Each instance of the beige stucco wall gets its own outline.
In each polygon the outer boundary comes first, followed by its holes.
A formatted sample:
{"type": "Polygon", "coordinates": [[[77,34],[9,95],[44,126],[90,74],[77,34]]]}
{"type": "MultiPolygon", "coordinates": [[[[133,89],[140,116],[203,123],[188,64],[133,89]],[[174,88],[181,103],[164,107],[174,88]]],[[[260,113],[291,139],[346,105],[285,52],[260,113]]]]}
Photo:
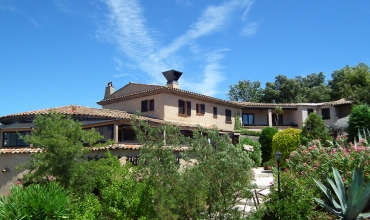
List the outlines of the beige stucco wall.
{"type": "Polygon", "coordinates": [[[164,117],[164,98],[163,98],[165,94],[155,94],[157,95],[152,95],[140,98],[129,100],[124,101],[117,103],[108,104],[103,106],[104,109],[110,109],[126,111],[130,113],[136,113],[137,111],[141,111],[141,101],[146,100],[150,100],[154,99],[154,111],[152,111],[142,112],[141,115],[156,118],[163,119],[164,117]]]}
{"type": "Polygon", "coordinates": [[[233,130],[235,121],[234,122],[234,117],[236,113],[240,113],[240,109],[238,108],[213,103],[199,100],[170,94],[166,94],[164,98],[165,110],[164,115],[164,119],[170,121],[182,122],[210,126],[214,125],[223,130],[233,130]],[[182,117],[178,115],[178,100],[180,99],[186,101],[191,101],[191,116],[187,117],[182,117]],[[205,114],[200,116],[196,114],[196,104],[205,104],[205,114]],[[226,119],[225,113],[225,109],[231,110],[232,124],[225,123],[226,119]],[[217,107],[217,118],[213,118],[213,107],[217,107]]]}
{"type": "Polygon", "coordinates": [[[17,184],[17,179],[22,179],[25,172],[25,171],[21,170],[17,170],[16,167],[17,166],[24,163],[29,159],[30,155],[31,154],[0,154],[0,167],[1,171],[2,171],[6,168],[6,172],[1,172],[0,175],[0,195],[4,195],[8,192],[9,192],[11,186],[17,184]]]}
{"type": "Polygon", "coordinates": [[[244,114],[254,114],[254,124],[263,125],[267,125],[268,123],[268,111],[267,109],[262,110],[254,109],[243,109],[242,112],[244,114]]]}

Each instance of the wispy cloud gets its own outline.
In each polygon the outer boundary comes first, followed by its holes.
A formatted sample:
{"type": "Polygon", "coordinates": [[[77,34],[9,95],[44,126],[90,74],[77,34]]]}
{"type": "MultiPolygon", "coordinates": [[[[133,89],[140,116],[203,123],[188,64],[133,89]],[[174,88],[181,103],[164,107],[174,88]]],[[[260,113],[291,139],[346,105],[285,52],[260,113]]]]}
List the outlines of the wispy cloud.
{"type": "Polygon", "coordinates": [[[258,23],[254,22],[251,23],[244,27],[241,33],[244,36],[248,36],[252,35],[256,33],[258,27],[258,23]]]}
{"type": "MultiPolygon", "coordinates": [[[[176,38],[168,46],[160,46],[157,41],[153,38],[153,34],[147,24],[145,17],[143,16],[142,9],[138,2],[133,0],[105,0],[104,2],[108,5],[109,11],[110,28],[104,30],[103,34],[116,44],[118,45],[119,50],[125,53],[127,57],[135,63],[144,72],[148,74],[157,82],[163,82],[162,77],[160,73],[168,69],[175,69],[182,65],[182,58],[177,53],[185,46],[193,52],[201,51],[196,43],[197,39],[214,33],[224,28],[232,16],[232,13],[242,7],[246,7],[243,16],[246,16],[251,4],[249,0],[238,0],[228,1],[220,5],[214,6],[214,5],[206,7],[197,20],[183,34],[176,38]]],[[[204,94],[214,95],[217,91],[216,86],[224,79],[222,69],[220,62],[224,55],[225,49],[218,49],[207,54],[200,62],[204,66],[202,83],[196,83],[190,87],[195,90],[204,94]],[[208,85],[205,88],[204,84],[208,85]]]]}
{"type": "Polygon", "coordinates": [[[187,87],[192,88],[202,94],[212,96],[216,95],[219,91],[217,85],[225,79],[223,75],[223,67],[220,63],[220,60],[224,58],[226,52],[230,50],[227,49],[221,49],[210,52],[204,55],[204,59],[206,64],[202,71],[201,78],[198,82],[183,82],[187,87]]]}

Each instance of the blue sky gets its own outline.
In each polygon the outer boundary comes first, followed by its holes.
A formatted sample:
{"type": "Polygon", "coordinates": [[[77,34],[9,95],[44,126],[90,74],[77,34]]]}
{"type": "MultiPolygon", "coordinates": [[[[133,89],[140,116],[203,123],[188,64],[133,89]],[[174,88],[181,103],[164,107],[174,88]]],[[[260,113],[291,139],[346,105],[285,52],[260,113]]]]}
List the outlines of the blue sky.
{"type": "Polygon", "coordinates": [[[230,85],[236,84],[240,80],[244,79],[261,82],[263,86],[279,74],[291,77],[324,72],[328,80],[333,71],[340,69],[347,65],[353,66],[363,62],[370,66],[370,1],[361,0],[357,1],[318,1],[274,0],[266,1],[232,0],[228,1],[214,0],[175,0],[171,1],[133,0],[92,0],[86,1],[64,0],[0,0],[0,88],[2,99],[0,110],[0,116],[26,111],[74,104],[92,107],[99,107],[96,102],[102,100],[107,82],[112,81],[116,90],[130,82],[134,82],[165,85],[166,81],[160,72],[175,68],[184,73],[179,82],[180,88],[191,91],[225,99],[230,85]]]}

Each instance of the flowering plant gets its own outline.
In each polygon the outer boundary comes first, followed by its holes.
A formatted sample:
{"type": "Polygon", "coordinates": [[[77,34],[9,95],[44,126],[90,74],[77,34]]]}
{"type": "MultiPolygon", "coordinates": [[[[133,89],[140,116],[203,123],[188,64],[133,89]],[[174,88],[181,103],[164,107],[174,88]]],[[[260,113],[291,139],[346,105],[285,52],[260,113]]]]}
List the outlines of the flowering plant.
{"type": "Polygon", "coordinates": [[[346,136],[338,136],[334,142],[331,142],[330,147],[323,147],[319,141],[313,141],[308,144],[308,146],[301,146],[291,153],[289,158],[286,162],[289,169],[297,175],[317,178],[322,180],[326,179],[331,172],[330,171],[331,167],[336,167],[341,175],[344,183],[347,185],[352,175],[354,168],[363,167],[365,179],[370,180],[370,148],[368,143],[365,138],[361,139],[358,143],[347,143],[346,136]]]}

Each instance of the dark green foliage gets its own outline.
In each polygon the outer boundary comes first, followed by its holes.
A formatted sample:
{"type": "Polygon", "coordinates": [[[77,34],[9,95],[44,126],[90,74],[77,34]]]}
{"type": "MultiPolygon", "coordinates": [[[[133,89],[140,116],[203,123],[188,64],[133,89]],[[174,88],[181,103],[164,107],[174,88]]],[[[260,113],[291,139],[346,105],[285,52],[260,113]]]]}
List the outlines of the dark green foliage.
{"type": "Polygon", "coordinates": [[[240,144],[242,148],[244,144],[245,145],[248,145],[253,146],[253,151],[251,152],[248,151],[248,156],[253,160],[255,168],[261,166],[262,158],[261,146],[259,142],[257,141],[255,141],[247,137],[245,137],[240,139],[240,144]]]}
{"type": "Polygon", "coordinates": [[[331,96],[332,100],[337,100],[343,98],[350,100],[357,104],[362,103],[370,104],[370,69],[367,65],[363,63],[359,63],[357,66],[351,67],[347,65],[343,68],[339,70],[334,71],[332,74],[332,80],[329,80],[329,85],[332,89],[331,96]]]}
{"type": "Polygon", "coordinates": [[[352,142],[356,139],[358,142],[358,131],[361,130],[361,132],[364,128],[366,130],[370,130],[370,110],[368,105],[367,104],[363,104],[361,105],[357,105],[352,107],[351,113],[349,117],[348,128],[348,140],[352,142]]]}
{"type": "Polygon", "coordinates": [[[262,93],[262,89],[260,86],[260,82],[258,81],[251,82],[250,80],[241,80],[235,85],[230,85],[230,89],[228,93],[229,100],[235,101],[248,102],[259,102],[261,98],[262,93]]]}
{"type": "Polygon", "coordinates": [[[86,151],[84,144],[91,146],[103,138],[94,130],[82,130],[81,123],[73,121],[69,116],[65,116],[51,111],[49,115],[38,115],[34,121],[37,128],[32,131],[31,135],[27,135],[24,140],[28,143],[33,144],[33,146],[41,149],[41,152],[36,154],[32,154],[28,162],[21,167],[31,171],[25,176],[24,180],[26,183],[41,182],[49,176],[54,176],[64,187],[68,187],[72,174],[73,168],[77,163],[77,159],[81,158],[86,151]]]}
{"type": "MultiPolygon", "coordinates": [[[[321,214],[314,209],[315,205],[313,198],[315,194],[315,190],[312,186],[314,182],[312,180],[308,181],[302,178],[297,178],[288,171],[286,172],[281,172],[281,194],[277,190],[277,183],[276,181],[274,187],[269,196],[269,200],[265,203],[266,209],[265,214],[262,219],[277,219],[288,220],[295,219],[299,220],[302,219],[306,220],[313,219],[328,219],[326,215],[321,214]]],[[[274,179],[277,179],[276,175],[274,179]]]]}
{"type": "Polygon", "coordinates": [[[242,129],[242,125],[241,118],[239,113],[238,113],[236,114],[235,115],[234,119],[235,121],[234,126],[234,130],[240,130],[242,129]]]}
{"type": "Polygon", "coordinates": [[[54,181],[48,181],[45,185],[33,184],[27,187],[20,186],[13,186],[8,197],[4,196],[0,197],[0,219],[33,219],[37,220],[52,219],[64,219],[69,217],[70,213],[70,199],[66,190],[54,181]]]}
{"type": "Polygon", "coordinates": [[[147,123],[133,119],[132,124],[139,141],[143,144],[140,154],[140,163],[137,171],[142,175],[143,180],[153,187],[152,201],[154,205],[154,214],[151,218],[162,219],[212,219],[217,218],[221,219],[230,218],[235,218],[241,214],[232,207],[236,204],[238,198],[247,198],[251,196],[250,192],[251,186],[251,168],[253,163],[246,152],[230,143],[228,136],[220,136],[217,130],[205,130],[201,128],[194,132],[193,138],[186,138],[179,132],[179,128],[165,125],[161,125],[155,128],[149,126],[147,123]],[[182,150],[182,161],[181,165],[176,163],[174,152],[174,151],[182,150]]]}
{"type": "Polygon", "coordinates": [[[332,139],[329,135],[328,130],[321,116],[315,113],[310,113],[304,123],[304,126],[302,127],[302,131],[300,135],[301,144],[307,146],[310,141],[315,140],[320,140],[321,144],[324,146],[330,146],[330,142],[327,141],[332,141],[332,139]]]}
{"type": "Polygon", "coordinates": [[[278,129],[277,128],[267,127],[265,128],[263,128],[261,133],[259,137],[259,142],[261,145],[262,159],[262,163],[264,163],[270,160],[271,159],[272,147],[272,141],[273,137],[278,131],[278,129]]]}

